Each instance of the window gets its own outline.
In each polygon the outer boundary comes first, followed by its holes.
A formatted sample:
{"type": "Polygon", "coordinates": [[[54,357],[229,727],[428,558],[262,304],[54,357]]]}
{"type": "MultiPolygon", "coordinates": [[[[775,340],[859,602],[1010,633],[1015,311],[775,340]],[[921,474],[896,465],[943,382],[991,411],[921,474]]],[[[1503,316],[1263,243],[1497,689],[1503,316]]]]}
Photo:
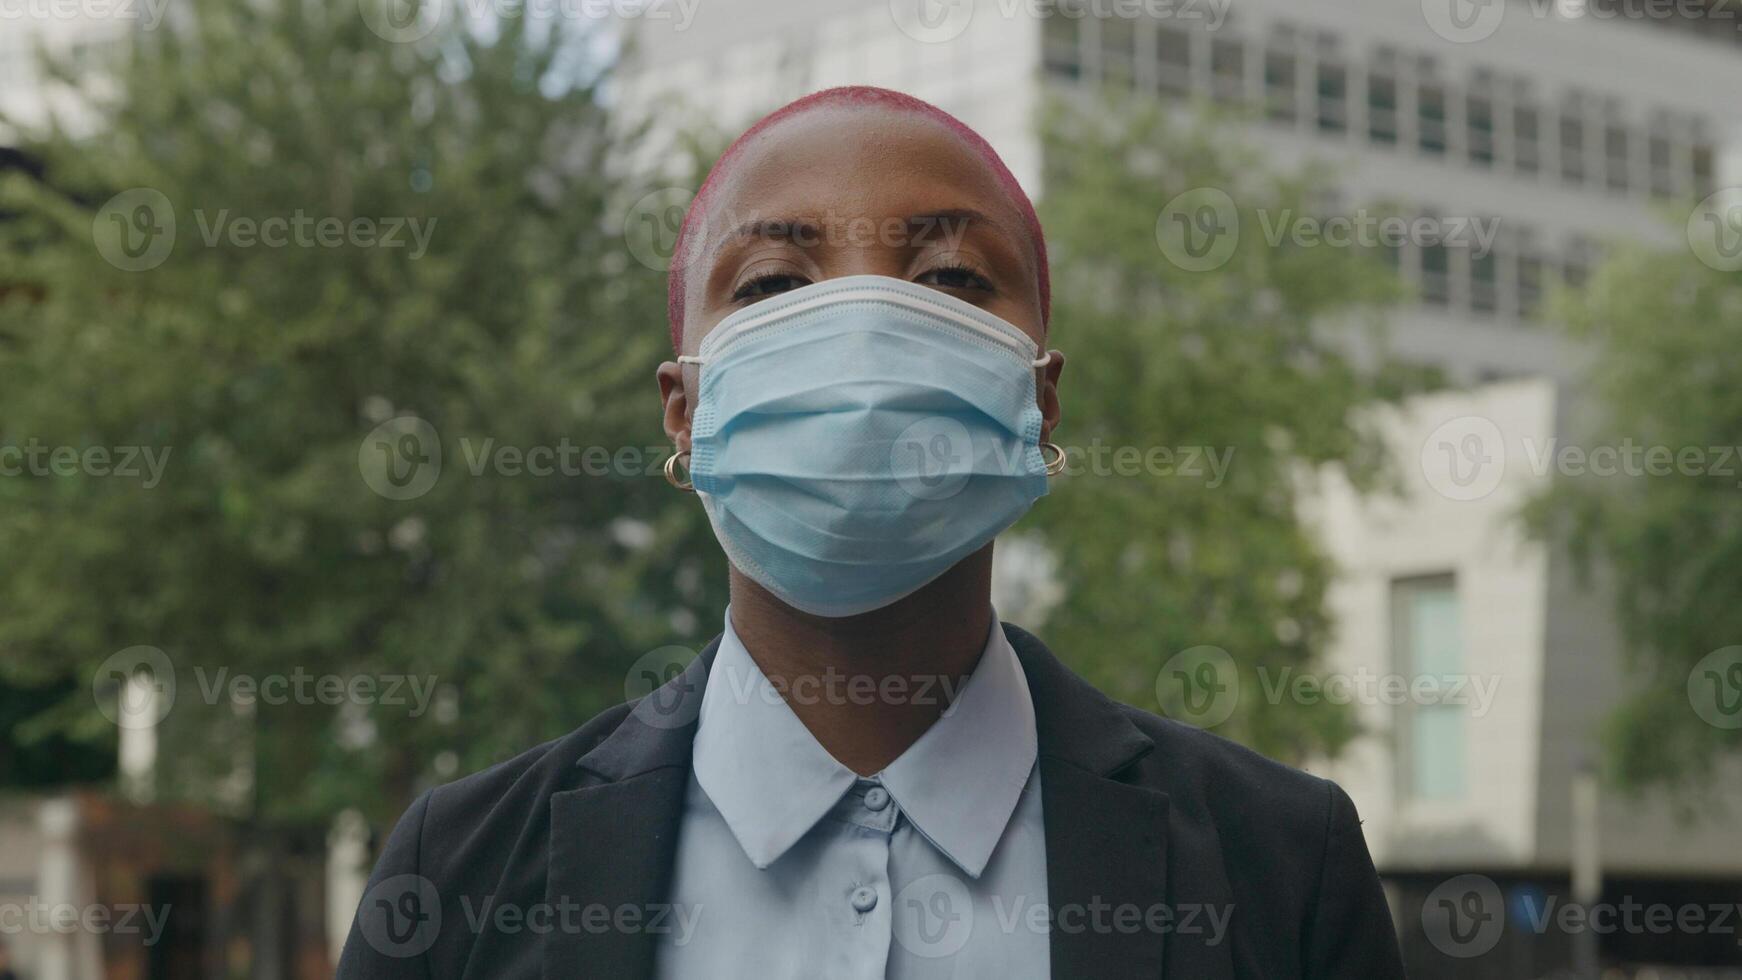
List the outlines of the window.
{"type": "Polygon", "coordinates": [[[1165,25],[1158,28],[1157,37],[1157,70],[1159,84],[1163,91],[1179,95],[1189,94],[1191,87],[1191,37],[1185,30],[1165,25]]]}
{"type": "Polygon", "coordinates": [[[1522,319],[1534,319],[1540,312],[1543,299],[1544,261],[1533,242],[1527,239],[1520,243],[1517,258],[1517,275],[1516,314],[1522,319]]]}
{"type": "Polygon", "coordinates": [[[1287,39],[1272,40],[1265,56],[1265,70],[1266,114],[1270,119],[1285,122],[1293,122],[1297,117],[1297,87],[1296,83],[1297,59],[1287,39]]]}
{"type": "Polygon", "coordinates": [[[1624,126],[1617,122],[1610,122],[1605,128],[1605,151],[1607,187],[1613,191],[1624,192],[1629,189],[1631,164],[1629,134],[1624,126]]]}
{"type": "Polygon", "coordinates": [[[1322,132],[1339,133],[1345,132],[1347,117],[1347,68],[1330,56],[1325,56],[1318,63],[1317,80],[1318,109],[1317,114],[1318,127],[1322,132]]]}
{"type": "Polygon", "coordinates": [[[1691,174],[1694,193],[1702,198],[1712,193],[1716,186],[1714,178],[1714,147],[1708,143],[1700,143],[1692,147],[1691,160],[1691,174]]]}
{"type": "Polygon", "coordinates": [[[1659,130],[1652,133],[1648,142],[1649,177],[1651,194],[1660,197],[1673,197],[1678,193],[1673,164],[1673,147],[1670,137],[1664,132],[1659,130]]]}
{"type": "Polygon", "coordinates": [[[1535,174],[1540,169],[1539,120],[1538,110],[1534,106],[1520,105],[1514,108],[1513,115],[1514,137],[1514,166],[1520,173],[1535,174]]]}
{"type": "Polygon", "coordinates": [[[1403,274],[1402,259],[1402,244],[1392,237],[1387,235],[1381,235],[1377,250],[1382,261],[1393,273],[1399,275],[1403,274]]]}
{"type": "Polygon", "coordinates": [[[1494,124],[1493,103],[1489,94],[1470,94],[1466,102],[1466,108],[1468,156],[1471,162],[1484,167],[1491,166],[1494,160],[1494,124]]]}
{"type": "Polygon", "coordinates": [[[1450,255],[1448,246],[1438,241],[1428,244],[1423,244],[1420,249],[1421,296],[1424,303],[1442,306],[1448,305],[1450,301],[1450,255]]]}
{"type": "Polygon", "coordinates": [[[1588,281],[1591,269],[1596,261],[1594,246],[1586,239],[1580,236],[1575,236],[1569,240],[1563,261],[1562,276],[1564,284],[1569,288],[1576,289],[1581,287],[1588,281]]]}
{"type": "Polygon", "coordinates": [[[1398,141],[1398,123],[1397,112],[1398,104],[1397,81],[1393,70],[1388,67],[1377,67],[1368,76],[1368,136],[1373,143],[1393,145],[1398,141]]]}
{"type": "Polygon", "coordinates": [[[1586,175],[1584,137],[1585,126],[1574,107],[1564,111],[1559,122],[1560,146],[1560,167],[1562,179],[1571,184],[1582,184],[1586,175]]]}
{"type": "Polygon", "coordinates": [[[1097,20],[1100,36],[1100,64],[1102,77],[1108,81],[1129,85],[1133,82],[1136,51],[1136,34],[1134,21],[1128,18],[1114,16],[1097,20]]]}
{"type": "Polygon", "coordinates": [[[1225,37],[1214,37],[1211,48],[1211,62],[1213,95],[1216,100],[1231,103],[1239,103],[1245,100],[1245,68],[1244,47],[1241,41],[1225,37]]]}
{"type": "MultiPolygon", "coordinates": [[[[1464,680],[1464,661],[1459,600],[1453,575],[1394,580],[1392,594],[1394,660],[1399,673],[1412,682],[1423,677],[1437,678],[1442,691],[1464,680]]],[[[1467,788],[1465,721],[1463,705],[1447,703],[1417,703],[1407,699],[1397,710],[1399,796],[1430,801],[1462,798],[1467,788]]]]}
{"type": "Polygon", "coordinates": [[[1438,155],[1444,153],[1447,145],[1446,116],[1446,94],[1444,88],[1436,82],[1423,81],[1418,93],[1418,145],[1423,152],[1438,155]]]}
{"type": "Polygon", "coordinates": [[[1498,308],[1498,262],[1493,250],[1479,251],[1481,246],[1473,244],[1469,253],[1470,269],[1470,295],[1469,300],[1472,311],[1485,314],[1494,314],[1498,308]]]}
{"type": "Polygon", "coordinates": [[[1079,45],[1079,19],[1066,16],[1055,8],[1043,21],[1043,48],[1044,70],[1050,75],[1076,80],[1081,78],[1082,72],[1081,55],[1079,45]]]}

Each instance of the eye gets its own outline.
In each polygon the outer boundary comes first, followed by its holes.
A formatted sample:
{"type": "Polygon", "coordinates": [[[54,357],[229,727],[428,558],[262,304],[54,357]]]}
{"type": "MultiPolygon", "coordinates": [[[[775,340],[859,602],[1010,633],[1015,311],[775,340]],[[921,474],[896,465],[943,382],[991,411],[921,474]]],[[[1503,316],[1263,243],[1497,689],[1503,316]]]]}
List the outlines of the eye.
{"type": "Polygon", "coordinates": [[[988,292],[992,291],[993,287],[989,279],[970,266],[959,262],[952,262],[929,270],[918,277],[916,281],[922,284],[945,289],[976,290],[988,292]]]}
{"type": "Polygon", "coordinates": [[[772,272],[756,276],[737,287],[732,297],[734,302],[764,298],[807,285],[809,281],[799,275],[783,272],[772,272]]]}

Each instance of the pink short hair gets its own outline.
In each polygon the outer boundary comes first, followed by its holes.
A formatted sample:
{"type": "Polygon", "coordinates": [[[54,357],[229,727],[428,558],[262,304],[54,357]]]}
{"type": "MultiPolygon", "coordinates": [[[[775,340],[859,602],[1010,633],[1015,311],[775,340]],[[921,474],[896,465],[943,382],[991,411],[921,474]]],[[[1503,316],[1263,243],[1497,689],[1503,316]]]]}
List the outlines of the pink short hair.
{"type": "Polygon", "coordinates": [[[681,352],[682,333],[685,311],[686,251],[690,246],[691,217],[704,212],[721,176],[755,136],[778,122],[812,109],[836,106],[871,106],[912,113],[938,122],[959,137],[989,165],[998,183],[1015,205],[1037,256],[1037,283],[1043,326],[1050,317],[1050,285],[1044,235],[1031,201],[994,149],[979,134],[951,114],[927,102],[898,91],[870,86],[846,86],[822,90],[798,99],[762,117],[734,141],[714,164],[686,211],[676,239],[668,282],[668,319],[673,349],[681,352]]]}

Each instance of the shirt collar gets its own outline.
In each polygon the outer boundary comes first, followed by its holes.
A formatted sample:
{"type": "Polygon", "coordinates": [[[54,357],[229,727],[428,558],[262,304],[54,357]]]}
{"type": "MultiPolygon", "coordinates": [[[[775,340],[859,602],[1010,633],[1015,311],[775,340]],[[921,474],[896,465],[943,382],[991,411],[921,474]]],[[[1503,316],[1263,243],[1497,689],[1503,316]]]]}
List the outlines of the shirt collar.
{"type": "MultiPolygon", "coordinates": [[[[1021,664],[994,614],[986,645],[975,670],[946,713],[877,777],[915,828],[968,875],[977,878],[988,862],[1033,771],[1037,750],[1034,709],[1021,664]]],[[[819,744],[761,672],[734,631],[728,609],[723,636],[704,691],[693,755],[694,775],[756,868],[767,868],[810,830],[859,778],[819,744]]],[[[924,692],[914,687],[910,696],[944,696],[942,691],[924,692]]]]}

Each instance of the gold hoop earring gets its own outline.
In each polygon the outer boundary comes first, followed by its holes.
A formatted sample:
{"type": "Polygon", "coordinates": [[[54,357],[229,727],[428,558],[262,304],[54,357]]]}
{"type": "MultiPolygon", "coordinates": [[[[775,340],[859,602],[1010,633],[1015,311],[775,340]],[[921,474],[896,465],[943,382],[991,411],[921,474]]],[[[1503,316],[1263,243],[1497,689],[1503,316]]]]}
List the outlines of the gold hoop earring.
{"type": "Polygon", "coordinates": [[[670,485],[682,491],[694,493],[693,483],[688,477],[688,460],[691,454],[689,451],[675,452],[666,459],[663,469],[665,478],[670,485]],[[681,456],[685,470],[684,480],[679,480],[676,471],[681,456]]]}
{"type": "Polygon", "coordinates": [[[1047,476],[1055,476],[1063,472],[1066,464],[1066,454],[1064,449],[1055,443],[1048,441],[1039,444],[1047,476]],[[1052,450],[1056,455],[1050,460],[1046,459],[1048,449],[1052,450]]]}

